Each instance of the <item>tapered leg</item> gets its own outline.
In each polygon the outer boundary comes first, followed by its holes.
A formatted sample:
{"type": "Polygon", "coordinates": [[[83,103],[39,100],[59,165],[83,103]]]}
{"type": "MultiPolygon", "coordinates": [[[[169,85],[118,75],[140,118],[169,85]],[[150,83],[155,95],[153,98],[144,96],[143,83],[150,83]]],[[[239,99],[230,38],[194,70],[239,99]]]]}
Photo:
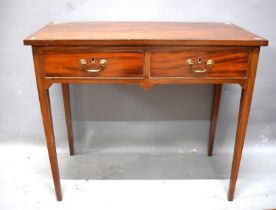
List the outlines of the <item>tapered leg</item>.
{"type": "Polygon", "coordinates": [[[41,111],[43,122],[45,133],[47,144],[48,151],[50,162],[52,173],[55,188],[56,196],[57,200],[60,201],[62,200],[62,193],[61,189],[59,171],[57,157],[56,150],[54,133],[53,128],[51,112],[50,104],[49,91],[50,90],[46,89],[38,84],[38,89],[39,97],[40,101],[41,111]]]}
{"type": "Polygon", "coordinates": [[[231,174],[228,195],[228,201],[232,201],[234,197],[234,193],[240,164],[242,153],[246,132],[250,110],[253,92],[257,66],[258,61],[259,49],[260,48],[256,48],[252,51],[251,58],[251,63],[248,75],[248,81],[246,86],[247,87],[242,90],[241,96],[239,113],[237,129],[236,136],[234,151],[233,158],[231,174]]]}
{"type": "Polygon", "coordinates": [[[73,136],[72,126],[71,117],[70,99],[69,86],[69,84],[62,84],[62,89],[64,105],[64,108],[66,120],[67,131],[69,147],[70,154],[71,156],[74,155],[74,151],[73,136]]]}
{"type": "Polygon", "coordinates": [[[252,95],[252,94],[249,89],[245,89],[247,90],[242,90],[239,115],[236,137],[232,166],[232,170],[231,173],[229,190],[228,195],[228,200],[231,201],[233,200],[236,183],[241,159],[244,142],[248,121],[250,106],[252,95]]]}
{"type": "Polygon", "coordinates": [[[44,128],[46,139],[47,144],[48,152],[52,174],[57,200],[60,201],[62,200],[62,192],[60,182],[59,170],[58,165],[56,150],[54,133],[52,119],[51,107],[49,95],[49,87],[52,85],[48,81],[44,79],[44,73],[41,56],[41,52],[39,47],[33,47],[33,54],[37,86],[40,104],[41,112],[44,128]]]}
{"type": "Polygon", "coordinates": [[[216,128],[218,115],[220,102],[221,95],[222,89],[222,84],[216,84],[214,90],[213,108],[212,109],[211,121],[209,137],[208,150],[208,156],[212,156],[213,151],[213,147],[214,143],[215,135],[216,128]]]}

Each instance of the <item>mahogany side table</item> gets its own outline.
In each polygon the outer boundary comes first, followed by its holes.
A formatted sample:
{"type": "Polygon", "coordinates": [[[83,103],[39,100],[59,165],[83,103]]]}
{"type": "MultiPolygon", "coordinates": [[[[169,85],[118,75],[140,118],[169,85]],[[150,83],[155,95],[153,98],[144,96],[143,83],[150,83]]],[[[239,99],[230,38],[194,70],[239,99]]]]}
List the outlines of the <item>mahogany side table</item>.
{"type": "Polygon", "coordinates": [[[49,89],[53,83],[61,83],[62,88],[70,154],[74,155],[73,137],[69,98],[69,83],[110,83],[137,84],[146,89],[158,84],[214,84],[215,88],[208,147],[208,156],[212,155],[218,113],[222,88],[223,83],[239,84],[241,88],[241,97],[236,137],[228,196],[229,201],[233,200],[234,194],[246,132],[256,73],[260,46],[268,46],[267,40],[230,23],[202,23],[168,22],[76,22],[72,23],[50,23],[24,40],[24,44],[32,46],[35,71],[42,116],[50,162],[57,200],[62,201],[62,195],[50,104],[49,89]]]}

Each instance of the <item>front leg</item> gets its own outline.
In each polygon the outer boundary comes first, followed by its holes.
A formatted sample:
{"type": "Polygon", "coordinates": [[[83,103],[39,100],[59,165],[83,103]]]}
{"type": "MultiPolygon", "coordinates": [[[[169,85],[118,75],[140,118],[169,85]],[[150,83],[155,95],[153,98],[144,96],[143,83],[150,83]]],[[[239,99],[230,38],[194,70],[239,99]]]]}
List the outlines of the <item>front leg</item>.
{"type": "Polygon", "coordinates": [[[241,97],[239,113],[235,144],[234,151],[232,166],[230,181],[228,195],[228,201],[232,201],[234,197],[234,193],[240,164],[242,153],[246,132],[250,110],[253,92],[257,66],[258,61],[259,49],[260,48],[256,48],[252,51],[251,56],[251,62],[249,71],[248,76],[248,80],[246,88],[242,90],[241,97]]]}
{"type": "Polygon", "coordinates": [[[33,48],[33,53],[35,68],[37,86],[40,104],[41,112],[44,128],[46,139],[47,144],[48,152],[52,174],[57,200],[60,201],[62,200],[62,193],[60,181],[59,170],[57,158],[56,148],[55,141],[53,126],[51,108],[49,93],[49,89],[50,85],[48,85],[49,83],[44,79],[43,72],[41,65],[42,61],[41,60],[40,51],[35,48],[33,48]]]}
{"type": "Polygon", "coordinates": [[[57,201],[61,201],[62,199],[62,192],[60,182],[59,170],[58,165],[56,150],[54,133],[52,119],[51,111],[49,94],[49,90],[44,88],[39,85],[38,86],[38,90],[40,103],[41,111],[43,122],[46,139],[47,143],[48,153],[49,156],[52,173],[55,188],[57,201]]]}

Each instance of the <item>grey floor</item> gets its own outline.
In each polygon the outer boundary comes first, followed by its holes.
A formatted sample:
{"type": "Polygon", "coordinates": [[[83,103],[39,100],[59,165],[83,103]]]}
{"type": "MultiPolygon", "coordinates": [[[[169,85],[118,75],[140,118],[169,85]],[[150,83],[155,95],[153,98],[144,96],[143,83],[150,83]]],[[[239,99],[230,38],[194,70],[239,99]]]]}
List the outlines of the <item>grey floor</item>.
{"type": "MultiPolygon", "coordinates": [[[[139,209],[153,206],[159,209],[168,209],[169,205],[174,203],[176,208],[203,209],[270,209],[276,207],[276,155],[274,151],[275,147],[266,130],[258,140],[246,142],[244,150],[243,158],[234,202],[228,202],[226,197],[231,166],[233,141],[224,141],[219,130],[213,157],[206,157],[207,137],[203,134],[208,134],[209,122],[205,121],[127,122],[85,122],[75,121],[74,125],[76,150],[77,154],[71,157],[69,156],[64,133],[57,131],[57,140],[58,154],[64,198],[63,203],[56,202],[50,172],[46,147],[41,137],[36,144],[29,144],[17,142],[2,143],[0,149],[0,209],[75,209],[81,203],[82,209],[130,209],[139,209]],[[196,126],[203,132],[189,133],[186,128],[196,126]]],[[[228,135],[224,134],[224,138],[234,138],[234,129],[230,129],[228,135]]],[[[218,128],[223,127],[228,125],[219,125],[218,128]]],[[[254,130],[254,124],[249,128],[254,130]]]]}

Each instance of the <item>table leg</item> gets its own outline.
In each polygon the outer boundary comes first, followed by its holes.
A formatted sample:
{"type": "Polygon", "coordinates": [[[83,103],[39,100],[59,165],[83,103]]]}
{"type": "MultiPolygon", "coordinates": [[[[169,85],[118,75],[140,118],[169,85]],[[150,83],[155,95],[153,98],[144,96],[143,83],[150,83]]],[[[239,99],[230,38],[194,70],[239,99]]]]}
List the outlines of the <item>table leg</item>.
{"type": "Polygon", "coordinates": [[[248,122],[248,120],[252,98],[256,73],[259,52],[259,48],[256,48],[252,51],[251,56],[251,62],[249,71],[248,76],[248,81],[246,87],[242,90],[240,104],[238,122],[236,136],[234,151],[233,158],[231,174],[228,195],[228,201],[232,201],[234,197],[234,193],[240,164],[242,153],[248,122]]]}
{"type": "Polygon", "coordinates": [[[62,199],[62,193],[61,189],[59,171],[57,157],[56,150],[54,133],[52,119],[49,94],[49,89],[45,89],[42,84],[38,84],[38,90],[40,103],[41,111],[43,122],[45,133],[47,144],[48,151],[50,162],[52,173],[55,188],[57,201],[61,201],[62,199]]]}
{"type": "Polygon", "coordinates": [[[62,84],[62,91],[63,95],[64,107],[66,121],[67,131],[69,147],[69,151],[71,156],[74,155],[74,149],[73,138],[73,134],[71,118],[70,98],[69,85],[69,84],[62,84]]]}
{"type": "Polygon", "coordinates": [[[50,83],[44,79],[44,76],[41,56],[41,52],[38,47],[34,47],[32,48],[33,52],[34,64],[35,68],[36,78],[38,93],[40,104],[41,112],[44,128],[46,139],[47,144],[48,152],[52,174],[57,200],[60,201],[62,200],[62,193],[60,181],[59,171],[56,151],[55,140],[52,119],[51,106],[49,94],[49,89],[51,85],[51,83],[50,83]]]}
{"type": "Polygon", "coordinates": [[[212,156],[213,151],[213,147],[214,143],[215,135],[216,128],[218,115],[220,102],[221,95],[222,89],[222,84],[215,84],[214,93],[213,105],[211,117],[211,121],[209,137],[208,150],[208,156],[212,156]]]}

